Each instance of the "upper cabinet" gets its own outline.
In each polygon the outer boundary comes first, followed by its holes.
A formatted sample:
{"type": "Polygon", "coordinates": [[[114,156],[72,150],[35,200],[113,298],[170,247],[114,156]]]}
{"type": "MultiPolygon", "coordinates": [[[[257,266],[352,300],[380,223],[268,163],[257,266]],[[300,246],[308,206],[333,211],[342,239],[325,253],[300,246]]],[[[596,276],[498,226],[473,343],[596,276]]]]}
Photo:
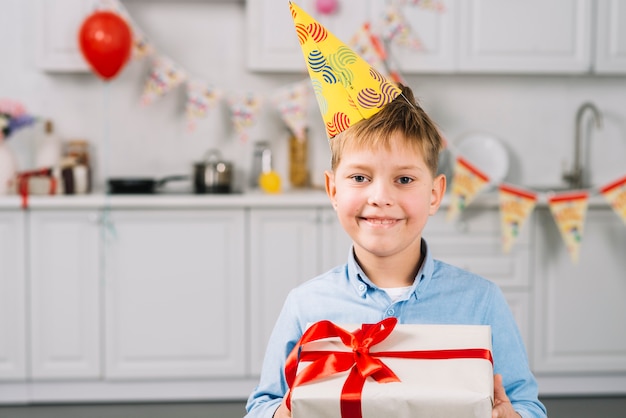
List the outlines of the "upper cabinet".
{"type": "Polygon", "coordinates": [[[591,0],[552,0],[548,2],[540,0],[528,0],[521,2],[504,2],[496,0],[466,0],[458,3],[461,18],[459,22],[458,43],[458,70],[464,72],[537,73],[581,73],[589,71],[591,67],[590,55],[592,14],[591,0]]]}
{"type": "Polygon", "coordinates": [[[626,25],[622,24],[626,21],[626,2],[618,0],[598,0],[597,15],[597,31],[595,51],[595,65],[594,70],[596,73],[617,74],[622,74],[626,73],[626,25]]]}
{"type": "MultiPolygon", "coordinates": [[[[391,43],[389,49],[392,60],[404,74],[427,73],[498,73],[543,74],[626,73],[626,29],[618,24],[626,18],[626,6],[617,0],[553,0],[547,3],[540,0],[529,0],[522,2],[503,2],[496,0],[445,0],[445,10],[439,11],[405,4],[398,9],[423,46],[420,50],[391,43]]],[[[281,11],[272,0],[257,0],[247,3],[248,35],[248,62],[250,70],[265,71],[304,71],[304,61],[294,33],[293,24],[287,10],[281,11]]],[[[359,7],[349,4],[355,0],[343,1],[341,10],[333,16],[316,16],[313,1],[301,1],[301,6],[324,24],[343,41],[349,43],[356,30],[368,20],[375,28],[389,3],[379,1],[359,2],[359,7]]]]}
{"type": "Polygon", "coordinates": [[[81,54],[78,43],[78,31],[83,20],[93,11],[96,0],[38,0],[37,5],[37,62],[39,67],[46,71],[69,72],[88,72],[88,66],[81,54]]]}
{"type": "MultiPolygon", "coordinates": [[[[303,58],[287,3],[273,0],[255,0],[246,2],[247,28],[248,32],[247,43],[248,66],[251,70],[266,71],[306,71],[303,58]]],[[[369,19],[369,6],[370,0],[342,0],[338,9],[333,15],[315,15],[315,0],[299,0],[298,5],[313,16],[333,33],[342,40],[349,39],[355,34],[362,24],[369,19]]]]}

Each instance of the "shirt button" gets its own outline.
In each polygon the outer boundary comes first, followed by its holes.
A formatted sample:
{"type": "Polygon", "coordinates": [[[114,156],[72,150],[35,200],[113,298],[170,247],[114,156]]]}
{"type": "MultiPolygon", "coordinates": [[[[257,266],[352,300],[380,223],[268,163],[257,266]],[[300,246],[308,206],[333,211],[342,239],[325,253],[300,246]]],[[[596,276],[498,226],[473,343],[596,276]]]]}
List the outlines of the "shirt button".
{"type": "Polygon", "coordinates": [[[364,291],[365,290],[365,286],[364,284],[360,284],[358,288],[360,291],[364,291]]]}
{"type": "Polygon", "coordinates": [[[387,315],[389,316],[393,316],[395,312],[394,309],[390,309],[387,311],[387,315]]]}

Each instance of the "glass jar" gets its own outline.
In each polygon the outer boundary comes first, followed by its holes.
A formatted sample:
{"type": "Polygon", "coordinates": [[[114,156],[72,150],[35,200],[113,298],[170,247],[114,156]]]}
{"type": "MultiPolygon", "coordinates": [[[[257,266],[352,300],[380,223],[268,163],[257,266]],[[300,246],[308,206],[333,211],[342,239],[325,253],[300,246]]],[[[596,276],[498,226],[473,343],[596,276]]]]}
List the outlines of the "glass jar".
{"type": "Polygon", "coordinates": [[[299,138],[292,134],[289,139],[289,178],[291,186],[295,188],[302,188],[310,186],[310,182],[308,156],[308,138],[305,132],[304,138],[299,138]]]}

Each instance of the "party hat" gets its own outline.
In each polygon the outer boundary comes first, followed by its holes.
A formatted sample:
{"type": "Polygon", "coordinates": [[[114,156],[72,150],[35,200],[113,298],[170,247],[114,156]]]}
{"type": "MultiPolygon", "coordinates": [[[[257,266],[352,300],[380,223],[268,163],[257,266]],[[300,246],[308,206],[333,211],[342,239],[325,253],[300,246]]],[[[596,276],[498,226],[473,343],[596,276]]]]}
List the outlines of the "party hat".
{"type": "Polygon", "coordinates": [[[371,66],[361,57],[293,2],[289,2],[291,13],[318,104],[325,123],[328,137],[332,138],[360,120],[370,118],[400,94],[401,90],[371,66]]]}

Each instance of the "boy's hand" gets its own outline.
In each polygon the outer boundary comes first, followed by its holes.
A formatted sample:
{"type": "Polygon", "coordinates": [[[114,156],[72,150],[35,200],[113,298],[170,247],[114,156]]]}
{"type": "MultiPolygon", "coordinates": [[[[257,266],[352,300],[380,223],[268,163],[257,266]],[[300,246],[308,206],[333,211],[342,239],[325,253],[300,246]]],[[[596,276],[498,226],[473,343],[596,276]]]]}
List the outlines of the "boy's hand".
{"type": "Polygon", "coordinates": [[[516,413],[506,393],[502,383],[502,377],[499,373],[494,376],[494,404],[492,414],[492,418],[518,418],[521,416],[516,413]]]}
{"type": "Polygon", "coordinates": [[[284,398],[279,407],[275,412],[273,416],[273,418],[291,418],[292,415],[290,410],[286,407],[284,398]]]}

